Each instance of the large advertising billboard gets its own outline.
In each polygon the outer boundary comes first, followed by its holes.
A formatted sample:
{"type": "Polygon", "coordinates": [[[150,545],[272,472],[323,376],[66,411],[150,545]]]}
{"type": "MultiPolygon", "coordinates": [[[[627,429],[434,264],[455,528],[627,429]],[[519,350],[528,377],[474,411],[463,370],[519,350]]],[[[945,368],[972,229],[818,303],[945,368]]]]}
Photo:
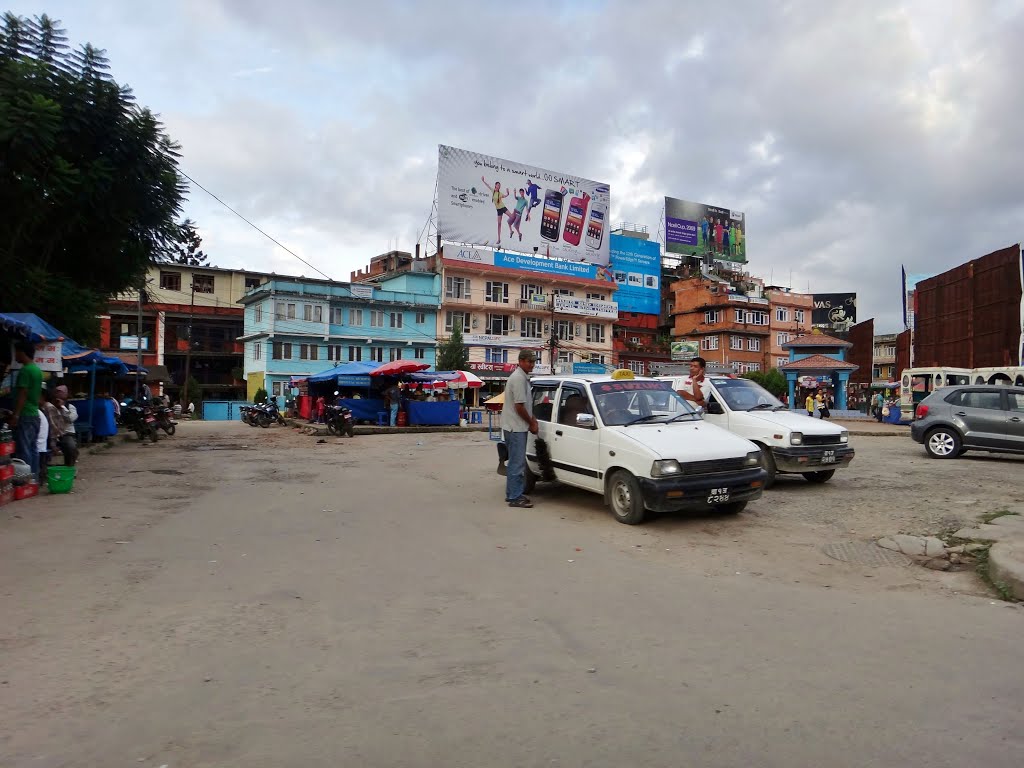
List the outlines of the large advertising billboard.
{"type": "Polygon", "coordinates": [[[856,322],[856,293],[828,293],[826,294],[813,294],[813,305],[811,321],[812,327],[833,332],[847,332],[856,322]]]}
{"type": "Polygon", "coordinates": [[[615,299],[621,311],[633,312],[645,314],[658,314],[660,310],[660,271],[661,259],[660,244],[655,241],[643,240],[622,235],[612,235],[610,239],[610,267],[612,278],[618,287],[615,293],[615,299]]]}
{"type": "Polygon", "coordinates": [[[443,258],[447,260],[462,261],[478,264],[492,265],[509,269],[517,269],[554,275],[612,282],[612,273],[609,267],[593,264],[544,258],[522,254],[515,254],[468,246],[460,246],[448,245],[443,250],[443,258]]]}
{"type": "Polygon", "coordinates": [[[665,202],[666,240],[666,252],[696,256],[710,255],[715,259],[746,264],[746,224],[743,212],[706,204],[666,197],[665,202]]]}
{"type": "Polygon", "coordinates": [[[609,262],[609,238],[610,190],[607,184],[440,144],[438,186],[438,234],[442,240],[544,254],[557,258],[606,266],[609,262]]]}

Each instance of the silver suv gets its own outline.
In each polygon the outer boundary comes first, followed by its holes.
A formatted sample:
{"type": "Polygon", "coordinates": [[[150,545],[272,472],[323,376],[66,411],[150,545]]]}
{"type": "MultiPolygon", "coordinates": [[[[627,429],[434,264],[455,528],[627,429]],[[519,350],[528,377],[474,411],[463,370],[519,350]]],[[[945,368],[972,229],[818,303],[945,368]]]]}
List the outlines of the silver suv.
{"type": "Polygon", "coordinates": [[[945,459],[956,458],[968,450],[979,450],[993,452],[1024,453],[1024,387],[980,386],[957,386],[938,389],[922,401],[917,407],[910,434],[913,440],[924,445],[929,457],[945,459]]]}

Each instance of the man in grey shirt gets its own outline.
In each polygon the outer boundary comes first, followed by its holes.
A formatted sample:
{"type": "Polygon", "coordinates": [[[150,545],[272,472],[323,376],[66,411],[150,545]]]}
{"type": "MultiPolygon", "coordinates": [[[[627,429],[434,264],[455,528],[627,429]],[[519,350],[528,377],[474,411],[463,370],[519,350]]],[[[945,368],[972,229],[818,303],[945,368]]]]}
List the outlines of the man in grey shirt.
{"type": "Polygon", "coordinates": [[[510,507],[528,508],[533,506],[529,498],[524,495],[524,476],[526,469],[526,450],[528,433],[538,434],[538,424],[532,413],[532,390],[529,377],[535,366],[536,354],[531,350],[524,350],[519,353],[518,366],[508,379],[504,392],[504,400],[501,417],[501,426],[508,451],[506,482],[506,500],[510,507]]]}

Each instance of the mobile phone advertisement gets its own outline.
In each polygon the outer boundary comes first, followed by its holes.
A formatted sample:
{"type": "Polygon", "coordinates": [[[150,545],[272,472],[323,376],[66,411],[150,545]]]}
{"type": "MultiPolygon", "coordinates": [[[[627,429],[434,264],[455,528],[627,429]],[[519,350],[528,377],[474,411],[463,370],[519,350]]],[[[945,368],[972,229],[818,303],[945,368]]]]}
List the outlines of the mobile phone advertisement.
{"type": "Polygon", "coordinates": [[[470,244],[603,266],[609,265],[610,216],[610,192],[608,184],[452,147],[439,145],[438,232],[441,239],[453,243],[470,244]]]}

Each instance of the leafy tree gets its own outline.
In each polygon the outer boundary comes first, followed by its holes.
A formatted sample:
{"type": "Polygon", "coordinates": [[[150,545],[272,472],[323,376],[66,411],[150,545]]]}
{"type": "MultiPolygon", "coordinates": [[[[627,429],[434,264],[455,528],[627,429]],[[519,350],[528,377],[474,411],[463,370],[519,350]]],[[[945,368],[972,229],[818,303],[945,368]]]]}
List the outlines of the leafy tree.
{"type": "Polygon", "coordinates": [[[86,343],[98,340],[98,316],[108,297],[140,284],[148,263],[165,251],[180,236],[176,221],[186,189],[177,167],[179,146],[170,139],[153,113],[136,103],[132,90],[113,81],[104,52],[88,44],[72,51],[59,24],[45,15],[31,19],[5,13],[0,24],[0,212],[0,305],[8,310],[36,312],[70,335],[86,343]]]}
{"type": "Polygon", "coordinates": [[[189,219],[185,219],[178,227],[178,232],[175,239],[166,250],[159,254],[158,259],[163,261],[191,266],[202,266],[208,263],[208,256],[201,250],[202,240],[196,229],[195,223],[189,219]]]}
{"type": "Polygon", "coordinates": [[[453,371],[466,369],[468,362],[468,357],[461,329],[456,323],[449,339],[439,346],[436,368],[442,371],[453,371]]]}
{"type": "Polygon", "coordinates": [[[776,397],[781,397],[782,394],[788,391],[788,384],[785,375],[777,369],[773,368],[767,371],[756,371],[743,374],[743,377],[754,381],[763,387],[776,397]]]}

